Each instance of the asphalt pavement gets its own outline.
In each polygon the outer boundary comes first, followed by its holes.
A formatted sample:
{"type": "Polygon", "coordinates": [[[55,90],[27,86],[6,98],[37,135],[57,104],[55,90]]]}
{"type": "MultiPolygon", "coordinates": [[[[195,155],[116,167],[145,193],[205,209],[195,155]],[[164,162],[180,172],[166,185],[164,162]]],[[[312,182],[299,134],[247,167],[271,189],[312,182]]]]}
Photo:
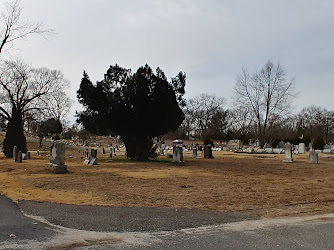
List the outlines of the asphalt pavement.
{"type": "Polygon", "coordinates": [[[266,219],[239,213],[224,213],[185,209],[151,208],[133,208],[69,205],[50,203],[43,203],[27,201],[19,201],[17,205],[4,196],[0,196],[0,249],[190,249],[334,249],[334,214],[298,217],[266,219]]]}

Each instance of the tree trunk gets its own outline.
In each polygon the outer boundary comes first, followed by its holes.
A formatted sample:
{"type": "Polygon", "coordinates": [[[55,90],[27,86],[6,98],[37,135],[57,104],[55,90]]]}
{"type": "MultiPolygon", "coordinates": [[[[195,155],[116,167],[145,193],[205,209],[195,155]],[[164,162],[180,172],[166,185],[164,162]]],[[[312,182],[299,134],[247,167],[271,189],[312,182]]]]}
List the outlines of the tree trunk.
{"type": "Polygon", "coordinates": [[[132,160],[146,161],[150,158],[155,156],[155,151],[153,147],[152,148],[153,142],[152,138],[146,137],[145,138],[139,137],[133,137],[129,138],[121,137],[124,142],[126,147],[127,157],[131,159],[132,160]]]}

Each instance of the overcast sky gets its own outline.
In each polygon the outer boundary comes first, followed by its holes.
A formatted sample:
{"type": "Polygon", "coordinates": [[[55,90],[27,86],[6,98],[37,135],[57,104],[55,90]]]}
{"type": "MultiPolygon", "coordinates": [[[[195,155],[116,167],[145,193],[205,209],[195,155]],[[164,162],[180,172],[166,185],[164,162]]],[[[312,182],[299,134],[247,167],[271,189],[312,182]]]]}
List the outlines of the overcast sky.
{"type": "MultiPolygon", "coordinates": [[[[280,62],[287,72],[288,77],[295,77],[295,88],[299,94],[294,103],[296,113],[302,108],[312,104],[334,110],[334,0],[204,0],[42,0],[21,0],[23,18],[34,22],[43,21],[46,27],[55,29],[56,33],[46,40],[38,36],[31,36],[24,41],[15,42],[14,46],[17,50],[11,49],[2,55],[6,57],[18,56],[35,67],[47,66],[51,69],[60,69],[70,82],[71,86],[68,92],[75,103],[67,119],[74,121],[73,113],[81,107],[76,102],[76,91],[79,87],[83,69],[87,71],[92,81],[101,80],[109,65],[116,64],[134,70],[147,63],[154,69],[159,66],[166,74],[168,78],[174,77],[180,70],[187,74],[186,91],[186,99],[205,93],[213,94],[230,99],[233,93],[236,76],[244,68],[253,71],[262,67],[267,61],[280,62]]],[[[5,0],[0,0],[1,6],[5,0]]]]}

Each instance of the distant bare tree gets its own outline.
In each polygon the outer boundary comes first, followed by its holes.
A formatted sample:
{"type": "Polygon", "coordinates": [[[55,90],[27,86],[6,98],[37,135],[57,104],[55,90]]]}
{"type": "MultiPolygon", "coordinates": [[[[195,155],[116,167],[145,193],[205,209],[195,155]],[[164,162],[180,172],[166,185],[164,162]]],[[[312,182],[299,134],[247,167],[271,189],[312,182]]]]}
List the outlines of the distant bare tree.
{"type": "Polygon", "coordinates": [[[247,70],[243,69],[240,75],[237,76],[236,84],[234,90],[234,106],[242,110],[250,110],[257,125],[257,133],[259,137],[261,145],[263,145],[266,139],[266,131],[268,126],[272,124],[283,116],[288,113],[292,97],[294,96],[293,89],[293,79],[289,80],[286,79],[286,72],[278,62],[276,66],[269,60],[260,71],[257,71],[250,75],[247,70]]]}
{"type": "Polygon", "coordinates": [[[32,23],[28,20],[22,20],[21,15],[22,8],[20,6],[20,0],[16,0],[11,2],[5,2],[5,11],[1,13],[0,32],[0,54],[2,51],[6,44],[12,44],[16,40],[21,39],[33,34],[36,34],[44,36],[50,34],[51,34],[55,31],[51,29],[45,29],[43,23],[41,22],[36,23],[32,23]]]}
{"type": "Polygon", "coordinates": [[[207,94],[201,94],[200,96],[193,98],[189,99],[186,106],[185,111],[187,126],[192,125],[192,130],[195,130],[201,137],[204,131],[208,129],[211,121],[212,121],[213,116],[217,114],[217,112],[222,112],[224,106],[226,102],[225,98],[207,94]]]}
{"type": "Polygon", "coordinates": [[[62,121],[64,117],[69,111],[72,105],[73,101],[66,94],[63,90],[60,90],[49,97],[51,98],[43,101],[46,101],[45,106],[46,108],[44,113],[43,111],[44,116],[49,118],[53,118],[56,120],[62,121]]]}
{"type": "Polygon", "coordinates": [[[297,119],[299,123],[299,127],[301,127],[305,134],[309,136],[313,139],[318,136],[324,137],[326,143],[328,143],[329,135],[333,132],[334,128],[334,112],[317,106],[312,105],[302,109],[297,116],[297,119]]]}
{"type": "Polygon", "coordinates": [[[252,114],[252,110],[248,108],[238,108],[238,107],[231,110],[231,118],[230,118],[232,122],[231,126],[233,130],[238,132],[240,135],[244,135],[249,134],[253,132],[254,128],[255,121],[252,114]]]}

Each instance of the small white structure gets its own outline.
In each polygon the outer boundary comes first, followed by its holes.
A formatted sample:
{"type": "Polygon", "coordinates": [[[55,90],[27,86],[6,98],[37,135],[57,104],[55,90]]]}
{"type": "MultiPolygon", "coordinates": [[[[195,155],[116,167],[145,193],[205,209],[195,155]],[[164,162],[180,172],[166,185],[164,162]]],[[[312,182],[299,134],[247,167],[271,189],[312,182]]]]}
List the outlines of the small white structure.
{"type": "Polygon", "coordinates": [[[300,154],[304,154],[306,152],[305,149],[305,143],[299,143],[298,150],[300,154]]]}

